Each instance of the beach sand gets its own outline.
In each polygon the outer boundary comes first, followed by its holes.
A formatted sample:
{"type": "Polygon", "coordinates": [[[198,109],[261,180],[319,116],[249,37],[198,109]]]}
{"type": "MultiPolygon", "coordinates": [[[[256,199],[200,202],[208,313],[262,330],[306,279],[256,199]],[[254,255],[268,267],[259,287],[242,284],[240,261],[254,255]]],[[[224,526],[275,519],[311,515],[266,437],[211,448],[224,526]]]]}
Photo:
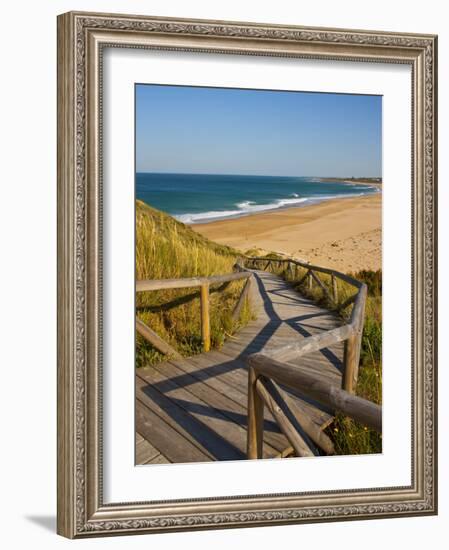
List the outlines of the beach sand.
{"type": "Polygon", "coordinates": [[[243,252],[253,248],[260,249],[260,254],[267,252],[278,252],[319,265],[333,268],[346,272],[352,272],[362,269],[381,269],[381,258],[382,194],[378,194],[359,197],[330,200],[313,205],[273,211],[232,219],[221,220],[204,224],[195,224],[191,226],[195,231],[216,242],[229,245],[243,252]]]}

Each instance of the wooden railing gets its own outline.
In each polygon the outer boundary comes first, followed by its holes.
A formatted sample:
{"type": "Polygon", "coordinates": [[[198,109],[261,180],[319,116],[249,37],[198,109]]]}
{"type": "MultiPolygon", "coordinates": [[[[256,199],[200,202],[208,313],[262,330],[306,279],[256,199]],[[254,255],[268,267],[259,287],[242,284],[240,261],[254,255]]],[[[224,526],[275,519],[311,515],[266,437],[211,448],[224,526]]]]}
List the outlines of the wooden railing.
{"type": "Polygon", "coordinates": [[[364,320],[364,314],[367,292],[366,284],[336,270],[317,266],[293,259],[276,259],[265,257],[242,257],[241,262],[246,266],[253,269],[284,268],[290,275],[289,280],[298,285],[302,284],[307,281],[309,290],[312,290],[314,283],[320,288],[322,293],[335,306],[338,311],[342,312],[351,305],[353,305],[349,320],[345,325],[322,334],[318,337],[311,337],[270,351],[270,355],[275,356],[278,360],[287,361],[297,355],[298,346],[302,348],[303,342],[308,342],[308,346],[315,346],[314,351],[321,348],[316,346],[321,344],[321,338],[327,343],[322,348],[341,341],[345,341],[344,356],[344,368],[342,386],[344,390],[353,393],[357,384],[359,363],[364,320]],[[338,279],[356,289],[356,292],[342,303],[338,303],[338,279]],[[331,277],[331,289],[328,289],[317,273],[322,273],[331,277]],[[299,268],[306,269],[305,273],[298,277],[299,268]]]}
{"type": "Polygon", "coordinates": [[[298,456],[313,456],[311,445],[315,445],[328,454],[334,454],[334,446],[329,437],[313,423],[311,419],[279,385],[283,385],[338,411],[378,431],[382,429],[381,407],[373,403],[353,395],[357,382],[367,289],[365,284],[347,275],[334,270],[313,265],[298,260],[288,259],[258,258],[246,257],[242,259],[243,264],[253,269],[284,268],[289,275],[288,279],[300,286],[307,281],[309,291],[315,282],[326,297],[341,312],[352,304],[353,306],[348,322],[337,328],[259,353],[250,355],[247,360],[249,366],[248,401],[248,427],[247,456],[251,459],[262,458],[264,416],[262,411],[266,405],[290,444],[293,452],[298,456]],[[304,372],[287,362],[339,342],[344,342],[344,369],[341,389],[324,379],[304,372]],[[358,290],[342,303],[338,303],[338,279],[358,290]],[[320,278],[318,272],[331,276],[330,290],[320,278]],[[298,268],[306,269],[305,273],[298,277],[298,268]]]}
{"type": "Polygon", "coordinates": [[[263,458],[263,435],[264,417],[263,410],[266,405],[289,442],[297,456],[314,456],[311,447],[301,434],[305,433],[309,440],[329,454],[334,454],[333,445],[329,437],[316,426],[304,411],[300,410],[290,396],[277,385],[281,384],[294,390],[352,418],[357,421],[381,433],[382,427],[382,411],[380,406],[351,394],[319,377],[303,372],[293,365],[279,361],[263,353],[249,355],[248,416],[247,458],[252,459],[263,458]]]}
{"type": "MultiPolygon", "coordinates": [[[[256,270],[284,267],[289,275],[288,280],[300,285],[307,281],[310,291],[315,283],[340,312],[353,305],[349,320],[341,326],[319,334],[291,342],[263,352],[250,355],[247,360],[249,368],[248,401],[248,429],[247,458],[262,458],[264,406],[268,407],[274,418],[292,446],[292,451],[299,456],[309,456],[314,454],[310,445],[316,445],[328,454],[334,454],[334,446],[329,438],[279,385],[295,390],[376,430],[381,431],[381,407],[353,395],[357,381],[367,288],[365,284],[347,275],[334,270],[313,265],[295,259],[282,259],[241,257],[235,265],[236,272],[223,275],[179,279],[141,280],[136,283],[136,292],[200,287],[201,331],[204,352],[210,350],[210,318],[209,295],[211,285],[247,279],[232,314],[234,319],[238,318],[255,275],[249,269],[256,270]],[[288,362],[294,359],[338,343],[344,341],[344,369],[341,388],[331,384],[324,379],[304,372],[288,362]],[[338,302],[338,279],[354,288],[356,292],[341,303],[338,302]],[[318,274],[325,274],[331,277],[329,289],[318,274]],[[306,271],[297,277],[300,268],[306,271]]],[[[179,357],[179,353],[136,316],[136,330],[158,350],[165,354],[179,357]]]]}
{"type": "MultiPolygon", "coordinates": [[[[194,288],[200,288],[201,320],[201,333],[203,349],[206,352],[210,350],[210,308],[209,299],[210,287],[216,284],[227,283],[238,280],[247,279],[232,314],[234,320],[238,319],[246,297],[248,294],[253,277],[252,273],[244,270],[240,265],[236,264],[237,272],[221,275],[205,277],[196,277],[176,279],[144,280],[137,281],[136,286],[136,293],[171,289],[194,288]]],[[[136,316],[136,329],[139,334],[148,341],[159,351],[164,354],[180,358],[179,353],[136,316]]]]}

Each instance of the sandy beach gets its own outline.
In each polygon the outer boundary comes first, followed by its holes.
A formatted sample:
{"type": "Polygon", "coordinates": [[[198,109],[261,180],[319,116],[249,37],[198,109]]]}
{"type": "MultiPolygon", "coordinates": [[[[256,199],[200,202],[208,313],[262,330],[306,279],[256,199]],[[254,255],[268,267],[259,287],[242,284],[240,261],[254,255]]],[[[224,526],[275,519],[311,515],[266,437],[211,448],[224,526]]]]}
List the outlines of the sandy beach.
{"type": "Polygon", "coordinates": [[[205,224],[195,224],[191,226],[195,231],[216,242],[229,245],[244,252],[253,248],[260,249],[260,253],[275,251],[320,265],[337,269],[346,272],[368,269],[381,269],[382,227],[382,217],[381,213],[382,195],[378,194],[360,197],[331,200],[308,206],[278,210],[231,219],[221,220],[205,224]]]}

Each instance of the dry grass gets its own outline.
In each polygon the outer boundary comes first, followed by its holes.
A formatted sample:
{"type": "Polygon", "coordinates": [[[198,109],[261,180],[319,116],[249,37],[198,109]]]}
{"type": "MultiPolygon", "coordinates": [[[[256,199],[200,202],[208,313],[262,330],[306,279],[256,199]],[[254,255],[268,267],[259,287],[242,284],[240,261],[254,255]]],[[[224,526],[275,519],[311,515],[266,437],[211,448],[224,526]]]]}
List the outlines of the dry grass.
{"type": "MultiPolygon", "coordinates": [[[[219,245],[208,240],[168,215],[137,200],[136,207],[136,280],[192,277],[231,273],[237,257],[237,252],[228,247],[219,245]]],[[[138,317],[182,354],[188,356],[202,351],[201,340],[199,289],[176,289],[159,291],[138,293],[136,297],[136,308],[138,317]]],[[[231,314],[244,283],[239,281],[228,284],[212,286],[210,298],[211,340],[212,347],[220,347],[224,341],[227,334],[231,334],[241,325],[245,324],[251,316],[248,306],[244,307],[238,323],[233,323],[231,314]]],[[[136,345],[136,366],[149,365],[166,358],[141,337],[137,334],[136,345]]]]}

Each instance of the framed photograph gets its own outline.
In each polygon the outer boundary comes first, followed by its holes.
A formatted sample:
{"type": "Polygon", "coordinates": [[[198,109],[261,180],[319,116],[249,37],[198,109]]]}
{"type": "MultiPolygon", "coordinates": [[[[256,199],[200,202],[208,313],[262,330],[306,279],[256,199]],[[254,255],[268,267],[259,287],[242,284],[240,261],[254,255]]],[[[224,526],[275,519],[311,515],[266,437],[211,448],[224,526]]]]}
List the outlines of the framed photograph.
{"type": "Polygon", "coordinates": [[[436,368],[436,320],[437,36],[428,35],[73,12],[58,17],[58,533],[69,538],[155,532],[426,515],[437,513],[436,368]]]}

